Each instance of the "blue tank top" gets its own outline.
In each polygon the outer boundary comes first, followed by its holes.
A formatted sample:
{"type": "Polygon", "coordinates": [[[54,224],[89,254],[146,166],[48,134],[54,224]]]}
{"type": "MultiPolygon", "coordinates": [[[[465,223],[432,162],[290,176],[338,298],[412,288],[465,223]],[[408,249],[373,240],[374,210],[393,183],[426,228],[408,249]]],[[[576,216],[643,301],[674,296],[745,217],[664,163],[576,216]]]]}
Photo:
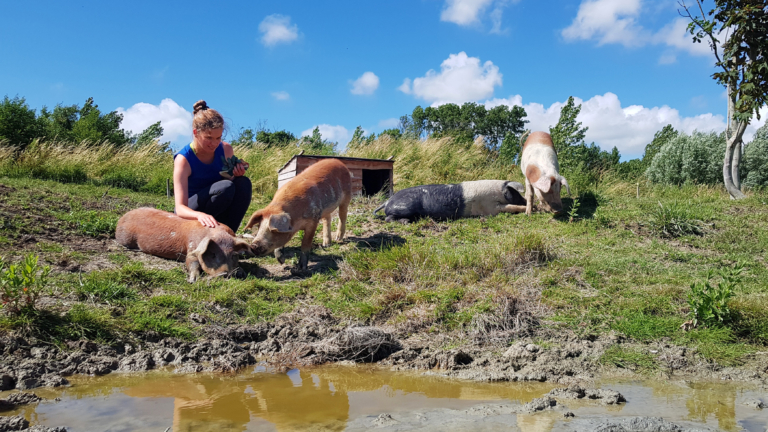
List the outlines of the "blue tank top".
{"type": "Polygon", "coordinates": [[[200,161],[192,149],[190,144],[187,145],[174,155],[174,160],[177,155],[183,155],[191,167],[191,174],[188,179],[188,198],[202,190],[208,188],[214,183],[224,179],[219,173],[223,168],[224,149],[220,142],[214,153],[213,161],[208,165],[200,161]]]}

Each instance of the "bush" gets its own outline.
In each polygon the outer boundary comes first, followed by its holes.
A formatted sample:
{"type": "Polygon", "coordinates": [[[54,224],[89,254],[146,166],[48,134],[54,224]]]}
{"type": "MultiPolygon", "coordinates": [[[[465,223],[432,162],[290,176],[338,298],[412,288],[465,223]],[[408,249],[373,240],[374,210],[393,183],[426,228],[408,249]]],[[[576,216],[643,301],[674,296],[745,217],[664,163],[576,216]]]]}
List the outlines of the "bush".
{"type": "Polygon", "coordinates": [[[766,125],[762,126],[757,132],[753,140],[745,146],[742,163],[743,179],[743,186],[750,188],[757,188],[768,187],[768,122],[766,125]]]}
{"type": "Polygon", "coordinates": [[[722,184],[722,167],[726,144],[724,136],[713,133],[707,134],[695,131],[690,135],[680,134],[663,145],[651,162],[650,166],[646,171],[646,175],[652,182],[665,184],[680,185],[685,183],[700,184],[722,184]]]}
{"type": "Polygon", "coordinates": [[[33,310],[38,297],[45,287],[50,270],[49,266],[42,267],[38,266],[38,256],[30,254],[25,256],[21,263],[7,265],[4,259],[0,256],[0,299],[3,308],[13,315],[19,314],[22,310],[33,310]]]}

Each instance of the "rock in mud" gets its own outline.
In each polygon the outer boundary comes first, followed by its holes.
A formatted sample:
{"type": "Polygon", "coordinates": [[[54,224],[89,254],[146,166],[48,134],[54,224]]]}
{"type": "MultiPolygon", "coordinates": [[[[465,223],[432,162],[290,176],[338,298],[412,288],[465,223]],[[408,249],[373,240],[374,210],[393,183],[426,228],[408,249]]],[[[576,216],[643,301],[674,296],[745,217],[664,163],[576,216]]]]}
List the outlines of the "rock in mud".
{"type": "Polygon", "coordinates": [[[94,356],[77,366],[77,373],[89,375],[105,375],[110,373],[118,368],[118,359],[111,357],[94,356]]]}
{"type": "Polygon", "coordinates": [[[534,413],[536,412],[554,408],[557,404],[556,400],[551,397],[546,396],[544,397],[535,399],[528,403],[522,406],[521,412],[526,413],[534,413]]]}
{"type": "Polygon", "coordinates": [[[25,432],[67,432],[67,429],[64,427],[49,427],[38,425],[30,427],[30,428],[25,430],[25,432]]]}
{"type": "Polygon", "coordinates": [[[623,395],[616,391],[608,389],[585,389],[579,386],[573,386],[566,388],[558,388],[551,390],[548,394],[549,397],[564,399],[585,399],[597,400],[604,405],[614,405],[626,401],[623,395]]]}
{"type": "Polygon", "coordinates": [[[757,409],[761,409],[768,408],[768,407],[765,403],[758,399],[751,399],[744,402],[744,405],[757,409]]]}
{"type": "Polygon", "coordinates": [[[24,418],[20,416],[0,416],[0,432],[13,431],[19,431],[27,429],[29,426],[29,422],[24,418]]]}
{"type": "Polygon", "coordinates": [[[142,372],[150,370],[154,367],[155,363],[150,354],[144,351],[142,351],[123,358],[119,363],[117,370],[123,372],[142,372]]]}
{"type": "Polygon", "coordinates": [[[16,406],[29,404],[38,402],[43,399],[33,393],[28,393],[20,392],[18,393],[14,393],[9,396],[4,401],[9,404],[16,406]]]}
{"type": "Polygon", "coordinates": [[[630,417],[632,418],[614,419],[597,418],[573,420],[562,427],[560,430],[572,432],[580,431],[611,432],[712,432],[718,430],[699,425],[691,426],[684,426],[667,421],[660,417],[630,417]]]}
{"type": "Polygon", "coordinates": [[[386,413],[382,413],[384,414],[380,414],[377,418],[373,420],[372,424],[379,427],[390,426],[394,425],[400,422],[396,421],[398,420],[393,419],[391,415],[386,413]]]}
{"type": "Polygon", "coordinates": [[[16,384],[16,379],[10,375],[6,374],[0,374],[0,391],[10,390],[15,388],[16,384]]]}

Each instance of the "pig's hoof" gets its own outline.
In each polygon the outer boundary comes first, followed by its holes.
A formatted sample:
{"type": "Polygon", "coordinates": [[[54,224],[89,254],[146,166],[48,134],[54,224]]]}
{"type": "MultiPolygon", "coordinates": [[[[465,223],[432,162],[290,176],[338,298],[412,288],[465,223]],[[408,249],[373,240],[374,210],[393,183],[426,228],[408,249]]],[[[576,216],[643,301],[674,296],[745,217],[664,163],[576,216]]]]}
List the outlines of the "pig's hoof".
{"type": "Polygon", "coordinates": [[[298,270],[301,271],[306,271],[308,268],[308,255],[310,254],[302,252],[298,263],[298,270]]]}
{"type": "Polygon", "coordinates": [[[280,264],[284,264],[285,262],[285,256],[283,253],[282,249],[275,249],[274,254],[275,257],[280,264]]]}

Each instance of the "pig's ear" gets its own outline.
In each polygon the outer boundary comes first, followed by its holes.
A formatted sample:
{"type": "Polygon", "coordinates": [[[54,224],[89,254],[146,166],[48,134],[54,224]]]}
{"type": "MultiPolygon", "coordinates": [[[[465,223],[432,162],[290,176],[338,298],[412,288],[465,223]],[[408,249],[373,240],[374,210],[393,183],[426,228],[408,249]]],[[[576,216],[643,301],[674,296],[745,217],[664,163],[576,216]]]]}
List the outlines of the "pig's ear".
{"type": "Polygon", "coordinates": [[[188,253],[188,255],[199,259],[200,256],[205,253],[205,252],[208,248],[210,241],[210,237],[206,237],[198,244],[197,248],[192,251],[188,253]]]}
{"type": "Polygon", "coordinates": [[[287,233],[292,231],[291,222],[290,216],[286,213],[280,213],[278,214],[274,214],[269,217],[269,229],[274,232],[283,233],[287,233]]]}
{"type": "Polygon", "coordinates": [[[263,215],[262,210],[257,210],[251,217],[244,229],[244,231],[252,228],[252,227],[260,225],[263,218],[263,215]]]}
{"type": "Polygon", "coordinates": [[[246,241],[239,238],[235,239],[234,246],[233,250],[237,253],[244,253],[249,256],[255,256],[252,250],[250,244],[246,241]]]}
{"type": "Polygon", "coordinates": [[[548,193],[550,190],[552,182],[552,178],[549,176],[542,176],[532,185],[537,189],[539,190],[543,193],[548,193]]]}
{"type": "Polygon", "coordinates": [[[567,181],[564,177],[560,176],[560,180],[561,182],[566,188],[569,197],[570,195],[571,197],[571,193],[568,182],[567,181]]]}

